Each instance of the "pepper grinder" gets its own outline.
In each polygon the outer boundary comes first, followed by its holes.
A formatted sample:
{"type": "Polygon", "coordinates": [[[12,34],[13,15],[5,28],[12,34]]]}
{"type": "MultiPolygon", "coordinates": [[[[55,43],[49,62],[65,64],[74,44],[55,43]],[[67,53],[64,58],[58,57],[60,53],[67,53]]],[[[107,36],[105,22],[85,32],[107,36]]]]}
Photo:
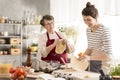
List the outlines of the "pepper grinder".
{"type": "Polygon", "coordinates": [[[26,64],[29,68],[31,65],[31,50],[28,46],[27,51],[27,59],[26,64]]]}

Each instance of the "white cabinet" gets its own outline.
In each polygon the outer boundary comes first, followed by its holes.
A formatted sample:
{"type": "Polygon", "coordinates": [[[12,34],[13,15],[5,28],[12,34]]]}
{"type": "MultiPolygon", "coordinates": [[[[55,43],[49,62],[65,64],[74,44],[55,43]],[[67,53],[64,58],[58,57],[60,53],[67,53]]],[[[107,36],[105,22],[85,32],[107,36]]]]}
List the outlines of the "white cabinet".
{"type": "Polygon", "coordinates": [[[0,23],[0,60],[7,60],[14,59],[15,61],[14,66],[19,66],[23,64],[21,64],[22,62],[21,63],[22,57],[22,24],[20,23],[14,24],[16,23],[0,23]]]}

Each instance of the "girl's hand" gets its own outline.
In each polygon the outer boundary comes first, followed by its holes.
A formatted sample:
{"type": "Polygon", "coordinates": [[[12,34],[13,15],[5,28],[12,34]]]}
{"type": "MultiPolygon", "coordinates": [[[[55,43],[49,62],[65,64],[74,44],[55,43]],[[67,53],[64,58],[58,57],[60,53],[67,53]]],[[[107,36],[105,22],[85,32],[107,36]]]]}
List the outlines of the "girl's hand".
{"type": "Polygon", "coordinates": [[[80,56],[78,58],[79,62],[80,61],[86,58],[85,57],[84,55],[80,56]]]}

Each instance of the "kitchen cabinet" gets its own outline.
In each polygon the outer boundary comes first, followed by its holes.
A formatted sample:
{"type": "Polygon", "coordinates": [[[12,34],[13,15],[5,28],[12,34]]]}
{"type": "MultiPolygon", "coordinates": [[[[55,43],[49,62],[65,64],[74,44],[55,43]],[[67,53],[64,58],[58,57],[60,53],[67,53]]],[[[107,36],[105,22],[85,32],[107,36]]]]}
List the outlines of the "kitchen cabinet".
{"type": "Polygon", "coordinates": [[[20,66],[21,65],[22,55],[22,23],[20,22],[18,23],[0,23],[0,61],[3,60],[9,60],[14,59],[15,63],[14,62],[14,66],[20,66]]]}

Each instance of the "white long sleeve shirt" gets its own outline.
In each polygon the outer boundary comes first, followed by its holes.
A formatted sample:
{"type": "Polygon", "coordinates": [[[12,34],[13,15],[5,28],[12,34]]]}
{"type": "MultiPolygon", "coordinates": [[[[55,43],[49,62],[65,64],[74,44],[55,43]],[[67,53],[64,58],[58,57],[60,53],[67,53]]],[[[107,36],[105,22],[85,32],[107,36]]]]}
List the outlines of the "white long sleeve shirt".
{"type": "MultiPolygon", "coordinates": [[[[38,46],[38,53],[41,54],[41,57],[47,57],[48,53],[49,54],[46,50],[46,43],[48,39],[47,38],[46,32],[42,34],[41,34],[39,39],[38,46]]],[[[59,38],[56,33],[52,33],[54,34],[49,34],[49,38],[52,39],[58,39],[59,38]]],[[[62,33],[60,32],[56,32],[64,39],[66,39],[66,36],[62,33]]],[[[69,45],[72,46],[73,49],[70,50],[75,50],[74,49],[73,45],[69,45]]],[[[70,44],[69,41],[68,43],[70,44]]],[[[70,51],[70,52],[71,52],[72,51],[70,51]]]]}

